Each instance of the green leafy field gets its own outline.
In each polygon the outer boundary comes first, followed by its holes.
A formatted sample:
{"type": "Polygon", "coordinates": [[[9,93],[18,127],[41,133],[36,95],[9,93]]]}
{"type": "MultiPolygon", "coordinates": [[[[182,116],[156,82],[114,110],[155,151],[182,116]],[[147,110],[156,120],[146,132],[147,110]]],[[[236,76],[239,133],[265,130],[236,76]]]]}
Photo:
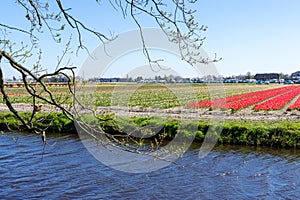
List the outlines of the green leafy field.
{"type": "MultiPolygon", "coordinates": [[[[84,87],[78,86],[76,89],[76,97],[78,97],[82,103],[95,106],[133,106],[157,108],[171,108],[179,106],[186,106],[188,103],[229,96],[256,91],[282,86],[277,84],[273,85],[238,84],[217,84],[211,84],[207,85],[201,84],[147,84],[125,83],[109,84],[105,83],[103,84],[93,84],[82,86],[84,87]]],[[[9,94],[10,100],[14,103],[32,103],[33,99],[26,92],[24,88],[7,88],[7,93],[9,94]]],[[[73,98],[68,92],[68,88],[64,87],[52,87],[50,89],[53,93],[56,100],[61,104],[70,104],[73,102],[73,98]]],[[[41,90],[41,88],[37,88],[42,96],[48,99],[51,97],[41,90]]],[[[45,102],[41,101],[37,101],[38,104],[44,104],[45,102]]],[[[4,103],[0,94],[0,103],[4,103]]]]}

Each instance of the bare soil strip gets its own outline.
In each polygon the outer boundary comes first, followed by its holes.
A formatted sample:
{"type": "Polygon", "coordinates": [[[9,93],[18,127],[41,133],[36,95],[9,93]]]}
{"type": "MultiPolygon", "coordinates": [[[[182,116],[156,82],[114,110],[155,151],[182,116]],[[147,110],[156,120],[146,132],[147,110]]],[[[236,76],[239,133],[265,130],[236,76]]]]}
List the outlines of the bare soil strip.
{"type": "MultiPolygon", "coordinates": [[[[167,109],[148,108],[136,107],[114,107],[98,107],[98,113],[105,111],[109,113],[114,113],[120,117],[154,117],[173,118],[185,120],[212,120],[224,121],[228,120],[243,121],[300,121],[300,111],[295,110],[291,111],[282,110],[272,111],[264,112],[266,111],[261,111],[257,112],[249,109],[243,109],[236,112],[232,112],[229,110],[222,111],[222,110],[196,109],[188,109],[183,107],[179,107],[167,109]]],[[[18,104],[14,104],[16,110],[20,112],[32,112],[33,108],[32,105],[20,103],[18,104]]],[[[59,112],[58,108],[48,105],[42,105],[42,112],[50,113],[53,112],[59,112]]],[[[0,104],[0,112],[9,112],[8,108],[4,104],[0,104]]]]}

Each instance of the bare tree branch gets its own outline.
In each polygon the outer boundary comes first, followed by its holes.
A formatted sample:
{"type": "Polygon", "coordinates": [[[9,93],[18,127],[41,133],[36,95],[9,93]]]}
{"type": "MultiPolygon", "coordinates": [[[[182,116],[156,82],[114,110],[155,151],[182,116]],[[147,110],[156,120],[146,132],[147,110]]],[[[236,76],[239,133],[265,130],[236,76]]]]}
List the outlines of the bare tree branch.
{"type": "MultiPolygon", "coordinates": [[[[29,30],[0,22],[0,61],[5,59],[9,67],[17,71],[20,75],[26,91],[32,104],[32,112],[28,119],[25,119],[14,107],[10,99],[4,86],[3,66],[0,66],[0,91],[6,104],[9,109],[20,121],[23,127],[40,135],[45,148],[46,142],[46,129],[49,128],[52,122],[44,129],[37,128],[34,123],[39,121],[36,119],[38,102],[40,101],[58,108],[69,120],[75,120],[77,116],[77,111],[71,112],[65,103],[71,98],[81,106],[84,107],[75,96],[75,78],[74,67],[69,67],[63,64],[66,58],[71,52],[72,35],[76,38],[77,51],[84,48],[89,54],[89,50],[84,41],[85,32],[103,43],[113,40],[116,36],[105,34],[88,26],[77,17],[70,12],[71,8],[65,8],[62,0],[58,0],[51,2],[47,0],[43,1],[39,0],[17,0],[16,3],[24,9],[26,13],[25,17],[30,26],[29,30]],[[40,35],[45,33],[49,34],[56,44],[60,44],[64,38],[69,38],[61,55],[58,59],[56,67],[54,71],[49,73],[41,66],[41,60],[42,48],[40,48],[40,35]],[[67,79],[68,94],[61,99],[56,97],[44,80],[61,75],[67,79]],[[17,44],[6,32],[7,29],[16,32],[27,35],[29,40],[25,42],[26,38],[17,44]],[[26,58],[36,58],[36,62],[32,69],[26,65],[26,58]],[[71,32],[65,31],[66,29],[73,31],[71,32]],[[30,80],[34,81],[34,85],[30,80]]],[[[119,10],[124,18],[128,17],[133,20],[140,32],[140,38],[144,55],[148,60],[151,67],[154,63],[160,67],[159,63],[161,60],[153,60],[148,49],[144,38],[141,19],[142,14],[150,19],[163,31],[170,41],[178,45],[182,59],[192,65],[199,63],[206,63],[218,61],[217,57],[211,60],[202,56],[199,50],[202,46],[205,39],[201,34],[208,28],[203,25],[199,25],[194,16],[195,10],[189,9],[198,0],[173,0],[169,1],[155,0],[108,0],[113,9],[119,10]]],[[[146,154],[142,148],[143,138],[136,138],[133,133],[125,134],[112,122],[112,117],[103,118],[94,110],[87,108],[100,123],[101,127],[104,123],[109,123],[118,134],[105,133],[104,136],[110,141],[112,146],[129,152],[146,154]]],[[[103,133],[99,129],[99,125],[92,127],[80,122],[80,124],[83,128],[96,134],[95,138],[103,133]]],[[[155,145],[161,146],[164,138],[160,138],[155,145]]],[[[142,129],[134,129],[132,133],[143,130],[142,129]]],[[[93,2],[98,4],[101,0],[97,0],[93,2]]],[[[109,145],[104,144],[108,149],[109,145]]],[[[152,148],[152,152],[156,149],[152,148]]]]}

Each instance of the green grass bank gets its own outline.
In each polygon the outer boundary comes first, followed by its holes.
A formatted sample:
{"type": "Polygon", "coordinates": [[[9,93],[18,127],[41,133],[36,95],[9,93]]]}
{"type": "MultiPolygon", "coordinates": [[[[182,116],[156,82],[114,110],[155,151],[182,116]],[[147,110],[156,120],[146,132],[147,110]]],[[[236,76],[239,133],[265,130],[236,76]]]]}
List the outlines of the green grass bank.
{"type": "MultiPolygon", "coordinates": [[[[254,146],[262,146],[286,148],[300,148],[300,122],[290,121],[275,121],[269,122],[259,121],[261,122],[253,121],[246,122],[244,121],[226,121],[221,124],[212,124],[212,122],[206,121],[187,121],[181,122],[174,119],[164,119],[155,117],[153,118],[119,118],[115,121],[109,120],[101,125],[104,130],[113,134],[117,134],[116,129],[111,127],[112,124],[117,124],[121,130],[145,131],[142,127],[147,127],[147,131],[152,130],[157,133],[157,135],[149,138],[154,139],[159,134],[164,135],[165,139],[170,140],[177,134],[180,133],[184,135],[184,137],[195,137],[194,141],[202,143],[209,129],[210,136],[217,136],[220,144],[230,144],[254,146]],[[190,130],[197,130],[195,131],[188,131],[190,130]],[[156,129],[160,126],[159,130],[156,129]],[[135,127],[141,127],[140,129],[135,127]]],[[[73,122],[60,113],[38,113],[33,120],[34,125],[40,128],[45,128],[50,124],[49,128],[47,130],[48,133],[58,133],[77,134],[76,129],[73,122]]],[[[23,128],[20,122],[12,113],[6,112],[0,113],[0,131],[4,132],[6,131],[17,130],[22,131],[23,128]]],[[[30,113],[20,113],[24,117],[30,118],[30,113]]],[[[96,119],[93,123],[97,123],[96,119]]]]}

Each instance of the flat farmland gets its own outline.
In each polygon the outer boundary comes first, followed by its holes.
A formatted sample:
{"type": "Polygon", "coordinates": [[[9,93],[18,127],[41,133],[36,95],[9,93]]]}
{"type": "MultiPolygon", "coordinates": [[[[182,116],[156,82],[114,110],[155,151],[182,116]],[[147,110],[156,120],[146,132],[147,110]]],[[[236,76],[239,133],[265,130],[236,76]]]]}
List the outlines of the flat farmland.
{"type": "MultiPolygon", "coordinates": [[[[255,94],[255,92],[261,91],[276,90],[283,88],[287,88],[288,86],[276,84],[267,85],[245,84],[210,84],[206,85],[202,84],[138,84],[132,83],[128,84],[124,83],[110,84],[102,83],[104,84],[90,84],[76,87],[76,96],[82,101],[95,106],[128,106],[135,107],[156,108],[169,109],[167,108],[183,107],[214,108],[210,106],[198,106],[194,103],[201,102],[208,102],[212,100],[217,101],[223,101],[229,103],[235,102],[238,100],[229,101],[227,102],[227,98],[231,98],[243,94],[250,99],[261,94],[259,93],[255,94]]],[[[32,103],[32,97],[30,97],[24,88],[7,88],[7,93],[13,103],[32,103]]],[[[50,87],[54,97],[61,103],[71,103],[73,99],[69,93],[67,87],[50,87]]],[[[42,89],[37,87],[38,94],[39,94],[48,99],[49,97],[42,89]]],[[[42,100],[36,103],[45,104],[42,100]]],[[[270,94],[269,98],[277,95],[270,94]]],[[[297,96],[297,91],[295,91],[294,96],[297,96]]],[[[1,98],[0,102],[3,103],[3,98],[1,98]]],[[[297,86],[290,86],[293,88],[297,86]]],[[[262,101],[266,99],[265,97],[262,101]]]]}
{"type": "MultiPolygon", "coordinates": [[[[103,83],[101,84],[88,84],[76,87],[76,96],[82,104],[88,107],[98,108],[98,110],[105,110],[118,113],[122,116],[136,116],[140,117],[159,116],[179,118],[181,113],[192,113],[196,111],[200,115],[200,119],[210,119],[216,116],[221,116],[231,120],[258,120],[262,121],[275,120],[287,120],[300,121],[300,85],[291,85],[273,84],[267,85],[243,84],[161,84],[111,83],[103,83]]],[[[32,98],[26,92],[24,88],[7,88],[7,92],[11,101],[18,106],[19,111],[31,111],[32,98]]],[[[61,104],[71,104],[74,99],[69,93],[67,87],[51,87],[50,89],[53,93],[53,97],[61,104]]],[[[2,97],[0,103],[0,110],[8,110],[4,104],[2,97]]],[[[51,98],[38,87],[37,89],[44,98],[51,98]]],[[[43,105],[43,111],[53,112],[53,108],[47,110],[47,105],[43,105]]],[[[199,115],[192,114],[187,117],[199,119],[199,115]]],[[[37,104],[47,104],[44,102],[37,99],[37,104]]]]}
{"type": "Polygon", "coordinates": [[[177,107],[184,107],[194,102],[199,102],[223,98],[243,94],[271,89],[285,87],[282,85],[266,85],[244,84],[231,84],[227,85],[219,84],[211,84],[207,85],[199,84],[101,84],[99,85],[90,85],[86,86],[81,90],[86,99],[93,100],[93,104],[97,106],[127,106],[151,108],[161,108],[165,109],[177,107]]]}

